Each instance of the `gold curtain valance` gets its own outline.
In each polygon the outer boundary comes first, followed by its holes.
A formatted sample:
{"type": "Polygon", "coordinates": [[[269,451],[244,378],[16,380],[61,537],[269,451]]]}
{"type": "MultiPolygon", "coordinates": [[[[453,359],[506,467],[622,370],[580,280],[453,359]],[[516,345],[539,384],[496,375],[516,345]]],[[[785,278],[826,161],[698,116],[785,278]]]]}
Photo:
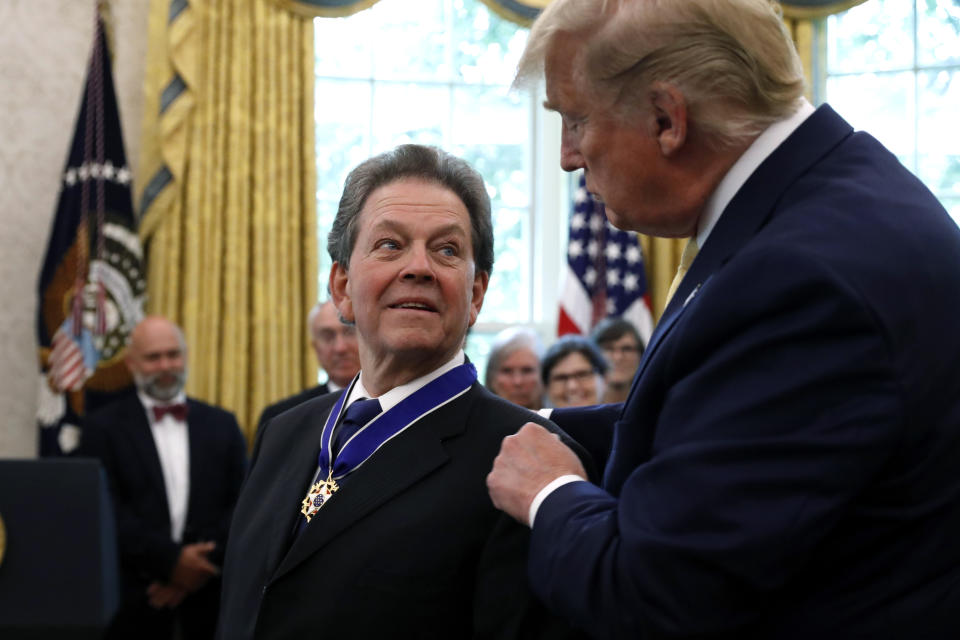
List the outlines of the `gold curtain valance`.
{"type": "Polygon", "coordinates": [[[787,3],[781,2],[782,11],[785,18],[796,20],[812,20],[822,18],[845,11],[866,1],[866,0],[808,0],[804,1],[796,1],[787,3]]]}
{"type": "MultiPolygon", "coordinates": [[[[381,0],[271,0],[276,4],[288,10],[304,16],[313,17],[342,17],[349,16],[372,6],[381,0]]],[[[551,0],[480,0],[499,15],[512,22],[526,26],[530,25],[536,17],[541,9],[548,5],[551,0]]]]}
{"type": "MultiPolygon", "coordinates": [[[[312,17],[345,17],[371,7],[381,0],[272,0],[275,4],[301,15],[312,17]]],[[[866,0],[795,0],[788,3],[781,3],[784,17],[791,19],[802,19],[809,20],[821,18],[844,11],[866,0]]],[[[549,4],[552,0],[480,0],[498,14],[511,21],[522,25],[529,26],[541,10],[549,4]]]]}

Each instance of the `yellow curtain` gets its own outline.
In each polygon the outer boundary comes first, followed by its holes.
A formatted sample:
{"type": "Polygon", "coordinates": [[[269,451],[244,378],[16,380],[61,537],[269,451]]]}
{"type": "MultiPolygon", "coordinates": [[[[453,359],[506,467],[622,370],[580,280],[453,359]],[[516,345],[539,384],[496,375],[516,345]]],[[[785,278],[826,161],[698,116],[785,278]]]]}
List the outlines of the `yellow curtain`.
{"type": "Polygon", "coordinates": [[[141,159],[137,186],[143,239],[148,260],[148,312],[166,316],[183,326],[189,350],[188,394],[232,410],[250,438],[260,411],[267,403],[300,390],[316,380],[316,362],[308,348],[306,315],[317,295],[317,258],[313,100],[313,22],[265,2],[237,0],[151,0],[141,159]]]}
{"type": "Polygon", "coordinates": [[[687,238],[663,238],[640,234],[640,243],[643,254],[654,323],[658,321],[666,304],[667,292],[676,273],[687,238]]]}

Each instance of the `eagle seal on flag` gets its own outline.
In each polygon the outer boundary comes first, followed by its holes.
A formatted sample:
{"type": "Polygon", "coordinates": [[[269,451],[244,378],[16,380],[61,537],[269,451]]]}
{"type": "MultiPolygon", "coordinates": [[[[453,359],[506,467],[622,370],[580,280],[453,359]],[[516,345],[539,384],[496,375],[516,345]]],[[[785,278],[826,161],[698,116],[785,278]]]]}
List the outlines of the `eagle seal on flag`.
{"type": "Polygon", "coordinates": [[[41,372],[38,420],[41,426],[40,455],[67,453],[77,444],[79,421],[89,404],[99,404],[132,383],[123,361],[128,334],[141,319],[146,286],[143,260],[132,203],[131,173],[127,165],[111,70],[101,18],[98,14],[93,51],[88,66],[78,119],[62,179],[57,208],[40,277],[37,324],[41,372]]]}

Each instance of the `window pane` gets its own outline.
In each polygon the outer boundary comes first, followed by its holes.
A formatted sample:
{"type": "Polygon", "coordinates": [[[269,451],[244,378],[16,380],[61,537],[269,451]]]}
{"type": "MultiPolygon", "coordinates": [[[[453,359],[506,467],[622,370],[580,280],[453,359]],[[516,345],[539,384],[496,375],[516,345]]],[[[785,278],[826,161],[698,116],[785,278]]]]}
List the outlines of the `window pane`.
{"type": "Polygon", "coordinates": [[[371,35],[376,33],[371,17],[371,11],[363,11],[348,18],[318,18],[314,19],[316,57],[315,72],[318,76],[336,77],[370,78],[373,70],[372,51],[370,44],[371,35]]]}
{"type": "Polygon", "coordinates": [[[960,64],[960,0],[918,0],[917,6],[918,16],[918,49],[921,65],[960,64]]]}
{"type": "Polygon", "coordinates": [[[496,336],[496,332],[489,332],[471,331],[467,337],[465,348],[465,352],[467,356],[477,369],[478,375],[478,379],[482,385],[485,378],[485,370],[492,344],[496,336]]]}
{"type": "Polygon", "coordinates": [[[828,74],[851,72],[872,71],[909,68],[913,66],[913,8],[911,3],[903,0],[871,0],[840,14],[828,18],[828,74]]]}
{"type": "Polygon", "coordinates": [[[449,89],[445,86],[422,85],[409,83],[378,82],[374,90],[373,131],[373,153],[379,153],[404,143],[415,143],[445,147],[450,108],[449,89]]]}
{"type": "Polygon", "coordinates": [[[509,85],[512,81],[527,35],[526,31],[492,13],[487,7],[479,2],[464,2],[454,1],[453,43],[454,42],[454,66],[457,78],[465,82],[509,85]]]}
{"type": "Polygon", "coordinates": [[[960,196],[960,128],[957,124],[957,117],[960,106],[960,70],[923,72],[918,75],[919,101],[918,138],[917,144],[918,156],[918,176],[939,196],[960,196]]]}
{"type": "MultiPolygon", "coordinates": [[[[371,86],[369,82],[344,80],[321,80],[316,81],[315,106],[317,165],[317,195],[320,200],[338,201],[347,172],[369,155],[370,143],[369,129],[371,116],[371,86]]],[[[328,221],[321,217],[318,222],[322,225],[332,223],[332,218],[328,221]]]]}
{"type": "Polygon", "coordinates": [[[941,202],[959,226],[960,224],[960,197],[955,198],[951,198],[940,198],[941,202]]]}
{"type": "Polygon", "coordinates": [[[484,322],[518,322],[528,319],[529,279],[529,215],[531,186],[528,159],[530,155],[528,121],[530,107],[530,97],[484,87],[461,87],[454,90],[454,123],[450,150],[471,163],[484,176],[491,199],[495,238],[495,267],[480,319],[484,322]]]}
{"type": "Polygon", "coordinates": [[[447,18],[444,0],[382,0],[372,9],[376,14],[377,23],[373,40],[374,73],[377,78],[389,78],[426,81],[447,81],[451,75],[447,18]]]}
{"type": "Polygon", "coordinates": [[[914,125],[915,120],[914,101],[914,77],[912,73],[893,73],[889,74],[869,74],[828,78],[827,89],[830,104],[857,129],[864,130],[872,134],[901,159],[904,164],[912,169],[915,144],[914,125]]]}
{"type": "Polygon", "coordinates": [[[479,319],[480,322],[495,323],[510,323],[527,321],[529,317],[529,247],[527,219],[527,211],[507,208],[494,207],[495,264],[479,319]]]}

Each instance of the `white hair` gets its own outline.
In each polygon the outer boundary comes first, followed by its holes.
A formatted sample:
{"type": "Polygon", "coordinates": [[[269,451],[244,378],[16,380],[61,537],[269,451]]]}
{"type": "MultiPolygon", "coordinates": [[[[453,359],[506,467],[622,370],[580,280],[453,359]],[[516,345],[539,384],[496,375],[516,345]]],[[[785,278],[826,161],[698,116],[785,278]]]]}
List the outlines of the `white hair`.
{"type": "Polygon", "coordinates": [[[544,10],[532,27],[515,82],[521,85],[542,74],[547,53],[563,33],[582,38],[579,51],[586,76],[597,94],[612,97],[619,110],[628,115],[641,106],[652,84],[660,81],[677,87],[684,95],[692,127],[698,128],[714,145],[738,144],[794,112],[804,91],[804,77],[799,57],[782,20],[779,5],[769,0],[555,0],[544,10]]]}

